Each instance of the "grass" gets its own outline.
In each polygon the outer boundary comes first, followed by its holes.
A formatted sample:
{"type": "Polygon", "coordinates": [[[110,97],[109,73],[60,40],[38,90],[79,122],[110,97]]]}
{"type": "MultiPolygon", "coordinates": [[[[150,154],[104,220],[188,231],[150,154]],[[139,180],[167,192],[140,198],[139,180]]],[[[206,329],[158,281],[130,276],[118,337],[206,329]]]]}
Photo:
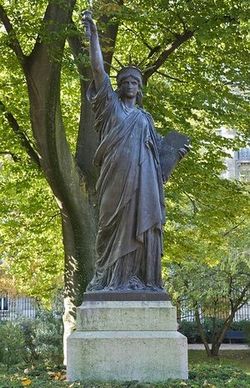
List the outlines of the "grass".
{"type": "Polygon", "coordinates": [[[213,365],[220,365],[233,366],[241,369],[250,375],[250,349],[248,350],[220,350],[218,358],[208,358],[204,350],[189,350],[189,366],[198,365],[203,363],[207,363],[213,365]]]}
{"type": "Polygon", "coordinates": [[[65,369],[61,366],[54,366],[42,364],[33,365],[20,364],[7,370],[6,367],[0,364],[0,388],[15,388],[27,386],[38,388],[56,387],[73,388],[79,387],[90,388],[129,388],[135,387],[138,388],[152,388],[157,387],[161,388],[170,387],[196,387],[219,388],[223,387],[234,388],[250,387],[250,350],[242,350],[238,351],[224,350],[220,352],[220,357],[213,359],[207,358],[204,350],[189,350],[189,359],[190,379],[187,381],[180,381],[174,380],[159,384],[125,383],[119,384],[114,382],[104,384],[102,383],[86,383],[84,384],[79,382],[71,383],[65,381],[65,369]]]}

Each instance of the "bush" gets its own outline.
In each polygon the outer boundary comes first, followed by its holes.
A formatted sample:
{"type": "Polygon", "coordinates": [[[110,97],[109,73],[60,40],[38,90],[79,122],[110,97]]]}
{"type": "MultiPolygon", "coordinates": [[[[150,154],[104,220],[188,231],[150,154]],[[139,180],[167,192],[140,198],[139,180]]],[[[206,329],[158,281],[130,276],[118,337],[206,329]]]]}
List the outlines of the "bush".
{"type": "Polygon", "coordinates": [[[39,359],[45,361],[56,363],[61,363],[63,355],[63,330],[62,319],[54,316],[53,312],[47,311],[41,311],[36,319],[30,319],[20,320],[16,322],[8,322],[0,324],[0,362],[1,362],[9,367],[22,361],[33,362],[39,359]]]}
{"type": "Polygon", "coordinates": [[[212,318],[208,317],[209,318],[205,318],[204,321],[203,326],[205,330],[208,342],[211,343],[213,339],[221,328],[222,328],[224,324],[224,320],[216,318],[212,318]]]}
{"type": "Polygon", "coordinates": [[[238,321],[232,322],[232,323],[230,327],[230,329],[240,331],[245,331],[246,326],[250,324],[249,321],[245,320],[240,320],[242,321],[238,321]]]}
{"type": "Polygon", "coordinates": [[[24,340],[26,351],[26,356],[25,361],[28,361],[27,362],[36,360],[40,357],[39,356],[36,350],[35,338],[35,334],[36,320],[29,319],[19,321],[19,326],[22,332],[24,340]]]}
{"type": "MultiPolygon", "coordinates": [[[[198,343],[202,342],[198,330],[197,326],[195,321],[190,321],[182,320],[179,325],[179,330],[182,334],[186,336],[188,340],[188,343],[198,343]]],[[[221,319],[205,318],[202,325],[205,332],[206,337],[209,343],[211,343],[214,335],[221,329],[225,321],[221,319]]],[[[250,322],[245,320],[241,320],[243,321],[233,322],[228,330],[236,330],[243,331],[246,335],[247,342],[250,344],[250,322]]]]}
{"type": "Polygon", "coordinates": [[[26,358],[26,350],[24,338],[21,328],[18,325],[11,322],[4,322],[0,324],[0,362],[4,363],[9,368],[11,365],[16,364],[22,361],[26,358]]]}
{"type": "Polygon", "coordinates": [[[243,321],[243,330],[246,335],[246,340],[249,346],[250,346],[250,321],[243,321]]]}
{"type": "Polygon", "coordinates": [[[183,320],[179,325],[179,332],[186,336],[188,340],[188,343],[193,343],[200,342],[200,338],[197,327],[196,322],[183,320]]]}
{"type": "Polygon", "coordinates": [[[34,329],[34,336],[35,348],[38,355],[44,360],[52,361],[58,363],[62,363],[63,351],[63,326],[62,319],[54,316],[53,312],[47,311],[42,311],[37,318],[34,329]]]}
{"type": "Polygon", "coordinates": [[[34,361],[38,359],[59,363],[63,362],[62,361],[63,349],[63,330],[62,319],[54,315],[54,313],[50,311],[40,311],[40,312],[35,320],[21,320],[19,324],[23,334],[28,356],[30,361],[34,361]]]}

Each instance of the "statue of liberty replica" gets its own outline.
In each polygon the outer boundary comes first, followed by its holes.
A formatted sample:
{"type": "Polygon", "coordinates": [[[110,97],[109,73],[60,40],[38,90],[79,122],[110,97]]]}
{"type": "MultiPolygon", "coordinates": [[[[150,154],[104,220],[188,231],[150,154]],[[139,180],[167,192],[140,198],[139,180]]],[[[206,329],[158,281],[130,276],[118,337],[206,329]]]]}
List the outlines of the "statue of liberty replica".
{"type": "Polygon", "coordinates": [[[83,20],[89,40],[90,59],[93,75],[93,80],[87,92],[95,115],[95,129],[99,135],[99,145],[95,154],[94,163],[101,168],[96,188],[98,197],[99,223],[96,244],[96,261],[94,277],[87,287],[82,305],[77,308],[77,329],[69,336],[67,346],[67,375],[69,380],[98,381],[134,381],[154,383],[172,378],[186,379],[188,375],[187,362],[187,339],[177,331],[176,309],[172,305],[166,292],[163,287],[161,271],[161,258],[163,253],[162,230],[165,220],[163,184],[169,177],[172,170],[189,149],[187,136],[172,132],[163,137],[156,133],[151,115],[142,108],[142,86],[143,76],[139,68],[130,65],[122,68],[117,75],[117,89],[113,89],[109,78],[104,69],[103,59],[96,26],[90,12],[86,12],[83,20]]]}
{"type": "Polygon", "coordinates": [[[94,79],[88,91],[88,96],[95,114],[95,128],[99,134],[100,143],[95,155],[94,163],[101,168],[97,186],[99,213],[99,225],[96,246],[97,255],[95,275],[88,287],[87,291],[152,291],[163,292],[161,271],[162,243],[162,228],[165,221],[165,211],[163,187],[163,182],[167,180],[172,169],[188,150],[187,138],[176,133],[172,137],[164,138],[156,133],[151,115],[142,108],[142,86],[143,76],[139,68],[132,66],[123,67],[117,74],[117,89],[113,90],[109,77],[105,72],[101,50],[96,26],[92,19],[91,15],[88,11],[83,19],[89,39],[89,48],[92,71],[94,79]]]}

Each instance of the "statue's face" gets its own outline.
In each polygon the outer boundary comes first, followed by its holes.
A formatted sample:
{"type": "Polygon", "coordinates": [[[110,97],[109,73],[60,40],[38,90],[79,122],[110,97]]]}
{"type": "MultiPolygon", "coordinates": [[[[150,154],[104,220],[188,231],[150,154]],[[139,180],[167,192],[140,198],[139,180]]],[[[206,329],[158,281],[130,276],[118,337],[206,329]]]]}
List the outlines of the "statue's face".
{"type": "Polygon", "coordinates": [[[120,87],[120,92],[122,97],[130,98],[134,98],[136,97],[139,90],[139,84],[137,80],[131,76],[129,76],[122,81],[120,87]]]}

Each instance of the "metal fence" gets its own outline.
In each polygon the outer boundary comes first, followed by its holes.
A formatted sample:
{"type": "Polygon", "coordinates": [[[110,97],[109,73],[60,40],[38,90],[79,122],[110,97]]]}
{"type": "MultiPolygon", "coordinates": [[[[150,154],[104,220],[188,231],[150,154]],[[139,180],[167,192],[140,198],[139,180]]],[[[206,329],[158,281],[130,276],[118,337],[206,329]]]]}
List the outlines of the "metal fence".
{"type": "Polygon", "coordinates": [[[0,321],[5,321],[9,320],[12,321],[16,320],[20,318],[27,318],[31,319],[35,318],[38,310],[38,306],[35,299],[27,297],[20,296],[12,297],[8,295],[2,295],[0,298],[0,321]]]}
{"type": "MultiPolygon", "coordinates": [[[[8,320],[13,321],[20,318],[28,318],[32,319],[36,317],[39,309],[38,305],[35,299],[27,297],[19,296],[13,297],[6,295],[0,295],[0,321],[4,321],[8,320]]],[[[229,315],[229,311],[221,301],[215,310],[211,309],[210,311],[202,311],[200,308],[200,314],[202,320],[206,317],[215,317],[221,319],[225,318],[229,315]]],[[[194,311],[187,307],[184,300],[179,304],[177,306],[177,313],[178,321],[186,320],[189,321],[195,321],[195,316],[194,311]]],[[[235,314],[234,321],[250,320],[250,302],[241,307],[235,314]]]]}
{"type": "MultiPolygon", "coordinates": [[[[211,317],[215,317],[219,319],[224,319],[229,315],[230,311],[223,306],[223,302],[214,311],[213,309],[204,311],[201,309],[199,309],[199,314],[202,320],[205,318],[211,317]]],[[[184,303],[183,303],[177,306],[177,312],[178,320],[180,321],[184,320],[189,321],[195,321],[195,315],[194,311],[186,307],[184,303]]],[[[236,313],[233,321],[236,322],[244,320],[250,321],[250,302],[242,306],[236,313]]]]}

